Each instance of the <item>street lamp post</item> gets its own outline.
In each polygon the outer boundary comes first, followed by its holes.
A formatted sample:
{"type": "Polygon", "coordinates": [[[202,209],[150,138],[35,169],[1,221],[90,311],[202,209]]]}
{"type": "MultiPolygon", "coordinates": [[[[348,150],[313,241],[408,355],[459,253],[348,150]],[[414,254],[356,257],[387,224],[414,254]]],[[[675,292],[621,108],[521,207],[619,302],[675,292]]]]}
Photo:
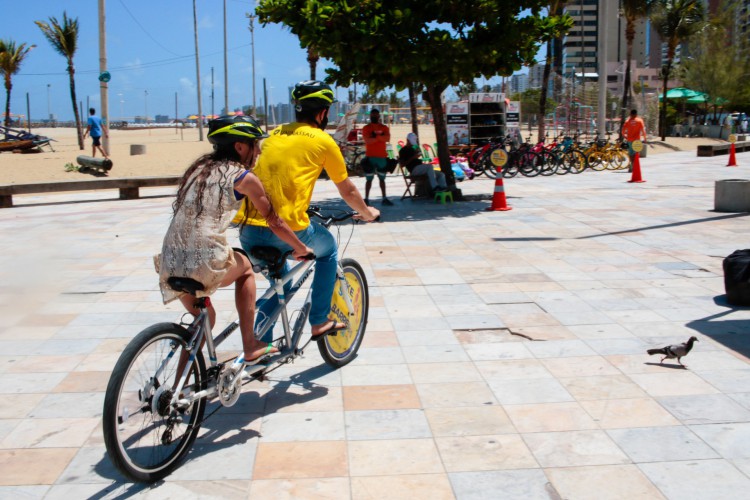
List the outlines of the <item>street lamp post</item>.
{"type": "Polygon", "coordinates": [[[144,90],[144,98],[145,110],[144,123],[148,125],[148,100],[147,102],[148,94],[148,90],[144,90]]]}
{"type": "Polygon", "coordinates": [[[121,121],[125,121],[124,118],[124,109],[123,104],[124,106],[123,94],[121,93],[116,94],[118,95],[120,99],[121,115],[120,117],[121,121]]]}
{"type": "Polygon", "coordinates": [[[50,121],[52,120],[51,107],[50,94],[50,90],[51,84],[47,84],[47,94],[48,114],[48,120],[50,121]]]}
{"type": "Polygon", "coordinates": [[[253,105],[252,112],[255,117],[257,117],[256,104],[256,76],[255,67],[254,44],[254,21],[256,16],[252,14],[246,14],[246,16],[249,20],[249,29],[251,33],[251,41],[252,63],[252,100],[253,105]]]}

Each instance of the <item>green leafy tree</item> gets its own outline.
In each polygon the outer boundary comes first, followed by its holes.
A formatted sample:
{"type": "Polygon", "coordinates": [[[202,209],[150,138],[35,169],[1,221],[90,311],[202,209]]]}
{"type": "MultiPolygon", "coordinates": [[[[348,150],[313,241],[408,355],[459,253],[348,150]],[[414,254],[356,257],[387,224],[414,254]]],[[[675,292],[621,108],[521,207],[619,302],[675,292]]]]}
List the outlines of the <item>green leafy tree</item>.
{"type": "Polygon", "coordinates": [[[467,83],[461,83],[454,89],[457,96],[459,100],[469,100],[469,94],[478,92],[478,88],[475,82],[471,81],[467,83]]]}
{"type": "Polygon", "coordinates": [[[702,0],[657,0],[654,12],[651,19],[663,42],[667,43],[667,60],[662,69],[663,86],[662,91],[662,101],[660,109],[659,130],[662,141],[666,140],[667,120],[667,84],[673,68],[673,64],[677,45],[684,41],[701,29],[704,23],[704,12],[702,0]]]}
{"type": "MultiPolygon", "coordinates": [[[[632,109],[631,78],[631,64],[633,47],[636,31],[636,25],[638,20],[647,17],[653,5],[657,0],[621,0],[620,5],[621,18],[625,18],[626,60],[626,67],[624,77],[624,84],[620,117],[620,123],[624,124],[626,116],[626,110],[632,109]]],[[[645,114],[645,109],[640,111],[645,114]]],[[[620,137],[622,134],[622,130],[620,130],[620,137]]]]}
{"type": "Polygon", "coordinates": [[[349,0],[261,0],[255,12],[262,23],[283,23],[298,37],[303,48],[314,44],[320,56],[330,59],[338,68],[327,69],[328,81],[346,83],[352,81],[367,82],[370,87],[404,89],[413,83],[421,83],[426,89],[426,98],[433,115],[441,168],[453,185],[454,179],[450,165],[445,117],[442,108],[441,93],[450,86],[484,76],[508,75],[533,61],[539,47],[539,40],[559,31],[560,21],[542,16],[543,0],[402,0],[353,2],[349,0]],[[360,53],[366,53],[368,57],[352,57],[352,46],[360,53]]]}
{"type": "Polygon", "coordinates": [[[690,54],[681,64],[680,76],[686,87],[708,94],[709,98],[705,103],[705,113],[709,112],[707,107],[731,104],[740,107],[750,106],[750,87],[746,84],[750,76],[750,61],[747,56],[748,43],[733,43],[732,31],[728,28],[733,27],[736,1],[724,2],[716,12],[708,18],[706,25],[689,40],[690,54]]]}
{"type": "MultiPolygon", "coordinates": [[[[550,36],[546,40],[547,47],[545,61],[542,78],[541,90],[537,107],[538,111],[538,141],[541,142],[545,135],[545,116],[550,107],[547,102],[549,82],[553,60],[553,46],[554,38],[550,36]]],[[[548,13],[553,19],[561,17],[563,7],[566,2],[563,0],[553,0],[547,2],[546,8],[548,13]]],[[[561,20],[565,23],[559,27],[566,32],[573,26],[573,19],[567,15],[561,20]]]]}
{"type": "Polygon", "coordinates": [[[34,22],[40,29],[53,48],[67,60],[67,71],[69,75],[71,96],[80,150],[84,149],[81,120],[78,109],[75,85],[75,68],[73,63],[73,59],[78,46],[79,24],[77,18],[69,18],[64,10],[61,23],[54,17],[49,17],[49,22],[39,21],[34,22]]]}
{"type": "Polygon", "coordinates": [[[15,41],[11,40],[4,40],[0,39],[0,72],[3,76],[6,93],[5,120],[4,122],[6,127],[10,127],[10,107],[12,84],[12,75],[17,74],[23,61],[31,49],[35,47],[34,45],[28,46],[25,42],[17,46],[15,41]]]}

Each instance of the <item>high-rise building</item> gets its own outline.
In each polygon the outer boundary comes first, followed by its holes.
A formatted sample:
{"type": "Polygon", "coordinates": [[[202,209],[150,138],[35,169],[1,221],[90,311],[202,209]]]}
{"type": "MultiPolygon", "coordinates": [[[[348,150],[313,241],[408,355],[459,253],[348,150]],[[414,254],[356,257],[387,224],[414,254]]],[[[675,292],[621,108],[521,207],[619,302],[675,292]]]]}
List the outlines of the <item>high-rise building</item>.
{"type": "Polygon", "coordinates": [[[510,77],[509,82],[509,93],[513,94],[518,93],[522,93],[526,91],[529,87],[529,74],[515,74],[510,77]]]}

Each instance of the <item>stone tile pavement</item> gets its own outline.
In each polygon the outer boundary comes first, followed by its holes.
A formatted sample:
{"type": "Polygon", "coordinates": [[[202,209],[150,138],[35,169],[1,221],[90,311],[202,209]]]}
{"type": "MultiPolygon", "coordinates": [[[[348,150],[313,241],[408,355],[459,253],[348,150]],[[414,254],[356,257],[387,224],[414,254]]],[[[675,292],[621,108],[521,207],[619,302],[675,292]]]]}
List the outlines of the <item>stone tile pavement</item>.
{"type": "MultiPolygon", "coordinates": [[[[486,212],[494,182],[483,177],[460,185],[469,201],[447,205],[408,200],[383,209],[383,223],[356,227],[345,253],[363,263],[370,283],[370,323],[359,357],[341,370],[330,371],[313,348],[297,363],[274,372],[269,381],[248,386],[237,405],[210,418],[185,463],[157,485],[129,484],[113,469],[105,453],[100,424],[104,391],[112,366],[129,339],[153,322],[177,320],[182,313],[176,305],[162,306],[151,261],[169,221],[170,190],[151,189],[142,200],[114,201],[115,191],[17,197],[18,208],[0,210],[0,498],[230,497],[277,498],[533,498],[724,499],[750,487],[750,309],[728,307],[723,296],[722,258],[747,244],[750,227],[748,213],[713,213],[714,180],[749,177],[750,153],[737,155],[740,168],[725,168],[726,158],[698,158],[690,152],[652,156],[642,161],[644,184],[628,184],[628,173],[602,172],[504,181],[511,212],[486,212]],[[687,369],[646,356],[646,349],[685,340],[693,334],[701,340],[685,361],[687,369]]],[[[231,289],[215,294],[222,322],[234,317],[231,289]]],[[[336,204],[332,184],[321,180],[314,199],[336,204]]],[[[390,198],[397,200],[404,188],[400,176],[387,179],[390,198]]]]}

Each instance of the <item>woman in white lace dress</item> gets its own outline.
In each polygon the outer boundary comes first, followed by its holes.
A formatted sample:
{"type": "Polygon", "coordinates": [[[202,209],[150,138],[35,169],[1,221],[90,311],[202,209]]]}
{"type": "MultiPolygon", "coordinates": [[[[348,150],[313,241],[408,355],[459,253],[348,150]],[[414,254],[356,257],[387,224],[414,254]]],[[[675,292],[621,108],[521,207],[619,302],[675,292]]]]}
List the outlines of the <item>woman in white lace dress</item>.
{"type": "MultiPolygon", "coordinates": [[[[197,315],[193,297],[170,287],[167,281],[170,277],[192,278],[204,286],[196,295],[200,297],[211,295],[217,288],[236,283],[235,298],[243,344],[244,356],[239,361],[250,363],[277,350],[270,344],[266,344],[256,339],[253,332],[256,295],[256,286],[251,264],[246,255],[228,245],[226,234],[232,219],[245,198],[268,222],[270,228],[294,249],[294,257],[300,259],[312,253],[296,236],[286,223],[275,213],[260,181],[248,168],[252,168],[260,151],[259,140],[267,136],[253,119],[245,116],[225,116],[209,122],[208,141],[215,145],[213,153],[201,156],[188,168],[180,182],[173,208],[174,215],[164,240],[161,254],[155,257],[156,268],[160,278],[160,288],[165,303],[179,298],[189,312],[197,315]]],[[[211,325],[215,323],[215,310],[209,306],[211,325]]]]}

